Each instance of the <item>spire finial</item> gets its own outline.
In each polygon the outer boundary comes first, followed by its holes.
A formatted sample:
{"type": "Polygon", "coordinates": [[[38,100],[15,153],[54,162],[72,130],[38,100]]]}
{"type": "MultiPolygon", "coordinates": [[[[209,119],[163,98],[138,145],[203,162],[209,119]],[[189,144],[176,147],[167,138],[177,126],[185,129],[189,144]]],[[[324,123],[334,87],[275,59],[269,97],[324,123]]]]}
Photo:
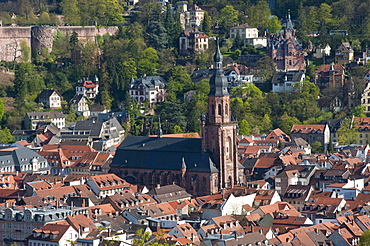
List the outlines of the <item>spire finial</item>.
{"type": "Polygon", "coordinates": [[[216,41],[216,52],[214,56],[214,62],[222,62],[222,56],[219,45],[219,38],[217,38],[216,41]]]}
{"type": "Polygon", "coordinates": [[[187,168],[185,161],[183,156],[182,158],[182,167],[180,168],[185,169],[187,168]]]}
{"type": "Polygon", "coordinates": [[[290,11],[290,9],[288,9],[288,20],[291,20],[290,11]]]}
{"type": "Polygon", "coordinates": [[[163,134],[161,126],[160,116],[159,115],[159,119],[158,134],[158,138],[162,138],[163,134]]]}

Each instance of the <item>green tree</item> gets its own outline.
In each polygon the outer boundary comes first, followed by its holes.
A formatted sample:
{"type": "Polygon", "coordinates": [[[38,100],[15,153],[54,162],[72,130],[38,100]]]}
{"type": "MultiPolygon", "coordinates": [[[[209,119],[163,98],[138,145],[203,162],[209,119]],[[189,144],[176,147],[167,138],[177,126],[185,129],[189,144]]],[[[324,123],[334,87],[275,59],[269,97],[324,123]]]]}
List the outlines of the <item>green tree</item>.
{"type": "Polygon", "coordinates": [[[353,128],[352,125],[352,118],[346,117],[342,122],[341,126],[338,130],[337,132],[338,136],[338,141],[340,145],[344,145],[357,143],[358,137],[356,128],[353,128]]]}
{"type": "Polygon", "coordinates": [[[97,70],[99,62],[100,62],[99,59],[98,48],[95,42],[87,42],[82,46],[81,51],[81,73],[85,76],[89,77],[97,74],[97,70]]]}
{"type": "Polygon", "coordinates": [[[148,26],[147,31],[147,40],[150,45],[155,49],[159,51],[161,51],[167,48],[169,43],[168,40],[167,30],[166,29],[161,22],[157,21],[151,21],[148,26]]]}
{"type": "Polygon", "coordinates": [[[232,49],[231,47],[232,51],[238,50],[236,49],[241,49],[244,45],[243,41],[240,36],[239,31],[236,35],[235,39],[233,40],[232,49]]]}
{"type": "Polygon", "coordinates": [[[26,40],[22,39],[20,43],[21,55],[22,53],[21,58],[21,60],[24,62],[28,62],[30,61],[31,49],[28,45],[26,40]]]}
{"type": "Polygon", "coordinates": [[[288,134],[289,134],[291,130],[293,125],[296,124],[301,124],[301,122],[295,117],[290,116],[286,113],[288,112],[284,112],[284,113],[280,118],[279,128],[284,132],[288,134]]]}
{"type": "Polygon", "coordinates": [[[323,147],[321,142],[317,141],[315,141],[315,142],[311,144],[311,152],[316,153],[322,153],[323,151],[323,147]]]}
{"type": "Polygon", "coordinates": [[[143,52],[141,59],[138,64],[138,73],[139,75],[143,75],[145,74],[149,76],[154,75],[155,70],[159,65],[158,60],[159,62],[159,58],[156,50],[155,49],[150,47],[150,48],[145,49],[143,52]]]}
{"type": "MultiPolygon", "coordinates": [[[[175,98],[180,99],[183,97],[183,93],[184,93],[195,88],[194,87],[190,75],[188,74],[183,66],[176,66],[171,69],[170,69],[166,75],[168,82],[167,86],[167,90],[169,94],[175,96],[175,98]]],[[[170,98],[174,99],[174,96],[170,98]]]]}
{"type": "Polygon", "coordinates": [[[266,83],[271,80],[272,76],[276,73],[275,64],[271,58],[267,56],[264,56],[257,61],[256,66],[256,70],[258,70],[260,71],[264,81],[266,83]]]}
{"type": "Polygon", "coordinates": [[[239,120],[238,126],[239,124],[239,134],[242,135],[250,135],[252,132],[252,130],[248,122],[244,119],[240,121],[239,120]]]}
{"type": "Polygon", "coordinates": [[[145,232],[142,228],[135,233],[135,237],[133,240],[133,246],[167,246],[169,245],[164,237],[164,232],[161,232],[157,233],[154,239],[151,238],[151,233],[149,232],[145,232]]]}
{"type": "Polygon", "coordinates": [[[5,144],[12,143],[10,142],[15,142],[15,140],[10,131],[8,128],[4,128],[0,129],[0,143],[5,144]]]}
{"type": "Polygon", "coordinates": [[[172,130],[173,135],[174,134],[183,133],[183,132],[182,128],[178,125],[174,125],[173,129],[172,130]]]}
{"type": "Polygon", "coordinates": [[[369,246],[370,244],[370,230],[368,230],[364,231],[364,232],[360,238],[360,240],[359,245],[362,246],[369,246]]]}
{"type": "Polygon", "coordinates": [[[8,25],[12,23],[13,21],[10,15],[6,12],[0,12],[0,19],[3,23],[3,25],[8,25]]]}
{"type": "Polygon", "coordinates": [[[81,20],[80,17],[80,10],[78,6],[78,1],[76,0],[62,0],[60,4],[61,5],[62,11],[64,18],[64,22],[71,25],[80,25],[81,20]]]}
{"type": "Polygon", "coordinates": [[[327,149],[328,152],[330,153],[334,153],[334,146],[331,138],[329,141],[329,143],[327,149]]]}
{"type": "Polygon", "coordinates": [[[271,13],[267,2],[265,1],[260,1],[254,5],[246,9],[247,23],[252,26],[257,27],[260,31],[264,31],[267,29],[270,33],[274,33],[281,29],[282,27],[277,17],[271,17],[271,13]]]}
{"type": "MultiPolygon", "coordinates": [[[[184,103],[173,102],[165,101],[165,102],[159,105],[158,106],[155,110],[157,115],[160,115],[162,124],[163,132],[166,133],[170,133],[176,124],[177,125],[181,127],[181,129],[187,129],[187,124],[188,120],[186,116],[186,104],[184,103]]],[[[200,113],[197,117],[199,118],[200,113]]]]}
{"type": "Polygon", "coordinates": [[[205,34],[210,35],[211,22],[211,18],[208,13],[207,11],[206,13],[205,11],[204,16],[202,23],[202,30],[205,34]]]}
{"type": "Polygon", "coordinates": [[[50,25],[50,24],[51,21],[50,16],[48,12],[42,12],[39,17],[38,22],[41,25],[50,25]]]}
{"type": "Polygon", "coordinates": [[[222,9],[220,11],[220,16],[221,32],[223,35],[228,36],[230,27],[231,27],[238,24],[238,21],[239,11],[235,9],[232,5],[227,5],[222,9]]]}
{"type": "Polygon", "coordinates": [[[2,98],[0,98],[0,120],[2,120],[5,112],[5,107],[4,102],[2,98]]]}
{"type": "Polygon", "coordinates": [[[35,66],[31,63],[25,62],[26,63],[21,63],[19,64],[15,73],[14,88],[16,88],[15,95],[16,95],[16,99],[21,101],[25,99],[27,96],[37,93],[41,92],[41,90],[45,87],[43,79],[42,74],[36,72],[35,66]]]}
{"type": "Polygon", "coordinates": [[[164,26],[167,31],[167,35],[169,40],[168,45],[171,47],[177,47],[178,39],[179,36],[182,30],[181,23],[179,26],[179,20],[178,22],[177,18],[175,22],[174,17],[172,10],[172,6],[171,4],[167,4],[166,18],[165,19],[164,26]]]}
{"type": "Polygon", "coordinates": [[[231,95],[235,97],[250,98],[262,97],[262,91],[252,83],[246,83],[240,86],[236,87],[234,87],[231,91],[231,95]]]}
{"type": "MultiPolygon", "coordinates": [[[[105,0],[105,9],[104,9],[100,15],[100,23],[106,26],[113,25],[120,25],[124,24],[123,12],[123,7],[119,4],[118,0],[105,0]]],[[[100,0],[99,1],[99,3],[104,2],[104,1],[100,0]]],[[[101,5],[102,4],[98,5],[101,6],[101,5]]]]}
{"type": "Polygon", "coordinates": [[[358,105],[360,106],[356,106],[353,110],[353,113],[354,117],[366,117],[366,114],[363,113],[366,111],[366,107],[362,105],[358,105]]]}
{"type": "Polygon", "coordinates": [[[269,133],[272,129],[272,122],[270,117],[269,114],[265,114],[260,121],[258,125],[259,128],[261,132],[265,133],[269,133]]]}

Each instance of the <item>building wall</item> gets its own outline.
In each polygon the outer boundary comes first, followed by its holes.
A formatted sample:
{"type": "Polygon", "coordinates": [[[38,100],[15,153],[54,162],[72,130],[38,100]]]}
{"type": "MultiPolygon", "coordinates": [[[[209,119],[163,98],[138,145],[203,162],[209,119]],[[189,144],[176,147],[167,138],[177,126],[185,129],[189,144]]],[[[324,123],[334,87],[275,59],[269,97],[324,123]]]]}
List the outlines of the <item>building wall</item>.
{"type": "Polygon", "coordinates": [[[230,37],[232,38],[236,38],[237,34],[238,32],[239,34],[239,35],[242,39],[253,38],[257,38],[258,36],[258,29],[256,28],[235,28],[230,30],[230,37]]]}
{"type": "Polygon", "coordinates": [[[230,195],[228,199],[224,205],[222,209],[222,216],[225,215],[242,215],[243,208],[241,207],[246,204],[247,204],[252,207],[253,206],[253,202],[256,195],[256,193],[248,195],[236,197],[232,194],[230,195]]]}
{"type": "Polygon", "coordinates": [[[186,189],[186,191],[196,196],[204,195],[218,192],[218,173],[214,173],[190,172],[185,171],[187,170],[178,171],[160,170],[146,169],[116,168],[111,168],[111,172],[115,173],[117,175],[122,178],[133,178],[139,185],[144,185],[150,189],[157,186],[157,184],[162,186],[174,184],[174,183],[186,189]],[[194,174],[197,174],[197,179],[193,181],[194,174]],[[199,189],[200,186],[203,189],[199,189]]]}

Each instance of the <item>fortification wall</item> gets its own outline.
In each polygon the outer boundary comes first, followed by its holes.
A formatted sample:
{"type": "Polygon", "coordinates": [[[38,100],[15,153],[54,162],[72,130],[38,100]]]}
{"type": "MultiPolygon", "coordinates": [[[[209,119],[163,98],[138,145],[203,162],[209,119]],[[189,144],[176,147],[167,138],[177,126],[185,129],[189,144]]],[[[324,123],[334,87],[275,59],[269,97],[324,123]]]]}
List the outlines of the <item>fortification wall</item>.
{"type": "Polygon", "coordinates": [[[31,47],[31,27],[0,27],[0,61],[4,60],[5,61],[13,61],[20,57],[21,56],[20,45],[20,41],[25,40],[28,46],[31,47]]]}
{"type": "Polygon", "coordinates": [[[40,52],[42,48],[47,48],[51,52],[54,38],[54,34],[59,30],[68,37],[74,32],[78,33],[78,37],[81,42],[94,41],[96,36],[99,35],[103,36],[103,35],[107,34],[111,35],[115,34],[118,29],[117,27],[100,27],[99,29],[94,26],[88,26],[84,27],[80,26],[44,26],[22,27],[0,27],[0,61],[13,61],[17,57],[21,56],[20,47],[20,42],[24,39],[27,43],[28,46],[40,52]]]}

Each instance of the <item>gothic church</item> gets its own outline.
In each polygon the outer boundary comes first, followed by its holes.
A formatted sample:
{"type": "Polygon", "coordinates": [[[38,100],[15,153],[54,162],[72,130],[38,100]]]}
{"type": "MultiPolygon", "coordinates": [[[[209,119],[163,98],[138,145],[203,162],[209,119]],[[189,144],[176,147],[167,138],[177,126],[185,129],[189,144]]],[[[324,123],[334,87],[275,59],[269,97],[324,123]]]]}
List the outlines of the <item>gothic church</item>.
{"type": "Polygon", "coordinates": [[[286,26],[283,35],[279,34],[270,35],[268,42],[268,54],[273,60],[278,71],[303,71],[306,69],[305,58],[305,53],[302,46],[296,38],[295,31],[293,27],[292,21],[289,14],[286,22],[286,26]]]}
{"type": "Polygon", "coordinates": [[[189,192],[197,196],[218,193],[222,188],[234,186],[243,182],[242,166],[238,163],[236,138],[237,132],[237,122],[231,120],[229,94],[227,88],[228,83],[222,72],[222,56],[218,46],[214,58],[214,70],[210,82],[210,92],[208,98],[208,115],[201,115],[202,129],[202,139],[192,138],[164,138],[160,132],[157,137],[129,136],[121,143],[111,164],[111,171],[130,182],[140,184],[152,188],[158,184],[163,185],[176,184],[184,188],[189,192]]]}

